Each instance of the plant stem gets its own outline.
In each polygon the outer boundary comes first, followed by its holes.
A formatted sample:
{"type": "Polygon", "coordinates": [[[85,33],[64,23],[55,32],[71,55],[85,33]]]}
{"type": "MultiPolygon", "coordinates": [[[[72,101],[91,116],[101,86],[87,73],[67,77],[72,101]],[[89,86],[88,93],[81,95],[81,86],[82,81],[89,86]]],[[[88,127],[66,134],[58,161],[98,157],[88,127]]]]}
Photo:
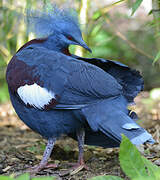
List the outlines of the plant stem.
{"type": "Polygon", "coordinates": [[[114,26],[109,19],[106,18],[106,21],[110,26],[113,30],[113,31],[115,34],[117,36],[128,44],[129,46],[140,54],[141,54],[152,60],[155,58],[151,55],[145,52],[141,49],[137,48],[135,44],[129,40],[128,40],[126,36],[125,38],[125,34],[124,36],[120,31],[119,32],[115,26],[114,28],[114,26]]]}
{"type": "MultiPolygon", "coordinates": [[[[83,28],[85,28],[88,21],[88,14],[89,0],[81,0],[81,4],[79,18],[80,24],[84,25],[83,26],[83,28]]],[[[85,49],[81,48],[83,47],[77,46],[75,52],[75,54],[79,56],[83,56],[83,50],[85,49]]],[[[85,37],[84,38],[85,40],[85,37]]]]}

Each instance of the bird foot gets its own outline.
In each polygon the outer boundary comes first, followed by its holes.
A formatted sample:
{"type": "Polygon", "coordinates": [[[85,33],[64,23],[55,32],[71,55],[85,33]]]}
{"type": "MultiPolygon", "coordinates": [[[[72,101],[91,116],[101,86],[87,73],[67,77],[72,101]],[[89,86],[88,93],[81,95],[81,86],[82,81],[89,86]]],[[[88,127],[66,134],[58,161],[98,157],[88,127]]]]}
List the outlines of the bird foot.
{"type": "Polygon", "coordinates": [[[89,170],[88,166],[84,163],[83,163],[77,162],[79,163],[66,163],[70,166],[73,166],[67,170],[64,171],[60,173],[60,176],[65,176],[69,174],[69,175],[73,175],[84,169],[87,170],[89,170]]]}
{"type": "Polygon", "coordinates": [[[74,164],[73,162],[72,165],[74,166],[69,169],[70,171],[70,175],[73,175],[84,169],[87,170],[89,170],[88,166],[84,163],[78,163],[80,162],[74,164]]]}
{"type": "Polygon", "coordinates": [[[36,165],[27,169],[27,173],[28,172],[32,174],[35,174],[39,172],[44,169],[52,168],[56,168],[59,166],[56,164],[38,164],[40,165],[36,165]]]}

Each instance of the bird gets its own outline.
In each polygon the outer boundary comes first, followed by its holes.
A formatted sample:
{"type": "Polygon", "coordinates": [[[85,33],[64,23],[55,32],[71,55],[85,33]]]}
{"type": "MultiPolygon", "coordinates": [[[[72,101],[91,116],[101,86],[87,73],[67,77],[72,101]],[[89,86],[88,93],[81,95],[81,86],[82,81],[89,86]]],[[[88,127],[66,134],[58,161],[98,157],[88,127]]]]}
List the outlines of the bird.
{"type": "Polygon", "coordinates": [[[18,116],[29,128],[38,133],[48,141],[41,162],[37,165],[31,168],[32,172],[36,173],[46,168],[56,168],[57,164],[47,164],[57,138],[65,134],[78,142],[79,154],[77,163],[73,166],[72,170],[76,170],[81,167],[85,169],[88,169],[84,161],[84,144],[89,145],[100,146],[106,148],[110,148],[119,147],[121,140],[121,134],[127,136],[133,144],[138,145],[145,143],[154,143],[154,140],[150,134],[136,123],[137,117],[136,113],[128,109],[128,105],[133,104],[135,98],[143,89],[143,79],[139,72],[117,61],[103,59],[101,58],[88,58],[80,57],[70,53],[69,48],[70,45],[78,45],[90,52],[92,52],[83,39],[82,34],[76,13],[70,9],[53,6],[50,10],[46,11],[42,10],[32,10],[27,12],[27,27],[29,31],[35,33],[36,38],[26,43],[16,52],[7,66],[6,77],[11,102],[18,116]]]}

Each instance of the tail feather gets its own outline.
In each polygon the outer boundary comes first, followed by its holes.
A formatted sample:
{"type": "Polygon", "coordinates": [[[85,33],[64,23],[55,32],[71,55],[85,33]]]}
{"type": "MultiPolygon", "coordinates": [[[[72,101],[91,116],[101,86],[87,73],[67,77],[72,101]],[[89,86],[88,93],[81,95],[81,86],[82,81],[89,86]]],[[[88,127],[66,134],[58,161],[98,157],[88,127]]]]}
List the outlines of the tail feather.
{"type": "Polygon", "coordinates": [[[121,135],[123,134],[127,136],[131,141],[132,143],[137,145],[142,144],[146,142],[150,143],[154,143],[154,141],[151,135],[144,129],[137,124],[128,114],[127,106],[127,102],[125,98],[123,96],[119,96],[119,97],[112,98],[98,102],[98,103],[88,107],[82,109],[82,111],[88,122],[88,123],[92,130],[96,132],[99,131],[103,132],[106,136],[112,139],[117,142],[121,141],[121,135]]]}

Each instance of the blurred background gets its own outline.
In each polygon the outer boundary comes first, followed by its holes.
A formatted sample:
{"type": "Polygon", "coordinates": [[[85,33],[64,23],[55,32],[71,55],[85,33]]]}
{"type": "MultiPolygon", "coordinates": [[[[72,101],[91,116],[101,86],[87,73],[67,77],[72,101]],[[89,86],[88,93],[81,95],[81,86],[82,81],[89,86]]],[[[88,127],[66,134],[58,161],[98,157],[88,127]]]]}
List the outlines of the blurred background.
{"type": "Polygon", "coordinates": [[[157,22],[156,13],[160,14],[159,7],[155,4],[156,0],[149,0],[145,1],[139,0],[135,1],[127,0],[129,1],[121,0],[120,1],[114,0],[76,0],[72,1],[64,0],[35,0],[23,0],[19,1],[11,0],[0,0],[0,103],[8,101],[8,93],[5,78],[5,73],[7,64],[15,52],[26,42],[35,37],[31,34],[26,34],[26,27],[24,21],[24,17],[25,9],[28,8],[37,9],[42,8],[48,3],[55,3],[61,6],[62,4],[66,7],[72,7],[76,9],[79,15],[82,30],[84,38],[87,43],[92,50],[92,54],[83,51],[79,48],[71,47],[70,50],[74,53],[88,57],[99,57],[107,59],[117,60],[139,70],[143,75],[145,82],[145,90],[150,91],[151,89],[160,87],[160,79],[159,72],[160,72],[158,59],[160,55],[158,53],[160,49],[160,41],[159,22],[157,22]],[[139,2],[140,5],[133,15],[133,12],[136,7],[133,3],[139,2]],[[154,65],[152,64],[156,57],[157,62],[154,65]]]}
{"type": "MultiPolygon", "coordinates": [[[[144,79],[145,85],[144,91],[135,98],[136,106],[128,107],[137,113],[139,117],[138,122],[150,132],[157,143],[152,146],[146,146],[141,149],[151,161],[160,166],[160,59],[160,0],[19,0],[0,0],[0,143],[0,174],[5,172],[9,174],[14,172],[19,172],[19,169],[24,169],[26,164],[37,163],[42,157],[45,145],[45,141],[38,135],[27,128],[19,119],[16,115],[9,100],[8,92],[5,75],[7,65],[11,58],[20,47],[28,41],[34,38],[33,33],[28,35],[24,19],[26,8],[31,9],[43,9],[49,3],[55,3],[59,6],[75,8],[78,14],[84,39],[88,45],[92,50],[92,55],[77,46],[71,46],[70,51],[84,57],[96,57],[115,60],[119,61],[127,65],[140,71],[144,79]]],[[[85,161],[91,165],[92,172],[82,171],[79,175],[75,176],[75,180],[81,179],[106,173],[125,177],[120,168],[118,161],[118,149],[106,149],[91,147],[86,147],[85,156],[85,161]]],[[[78,150],[75,141],[63,137],[54,150],[52,160],[61,163],[77,159],[78,150]]],[[[73,179],[69,177],[67,179],[73,179]]]]}

